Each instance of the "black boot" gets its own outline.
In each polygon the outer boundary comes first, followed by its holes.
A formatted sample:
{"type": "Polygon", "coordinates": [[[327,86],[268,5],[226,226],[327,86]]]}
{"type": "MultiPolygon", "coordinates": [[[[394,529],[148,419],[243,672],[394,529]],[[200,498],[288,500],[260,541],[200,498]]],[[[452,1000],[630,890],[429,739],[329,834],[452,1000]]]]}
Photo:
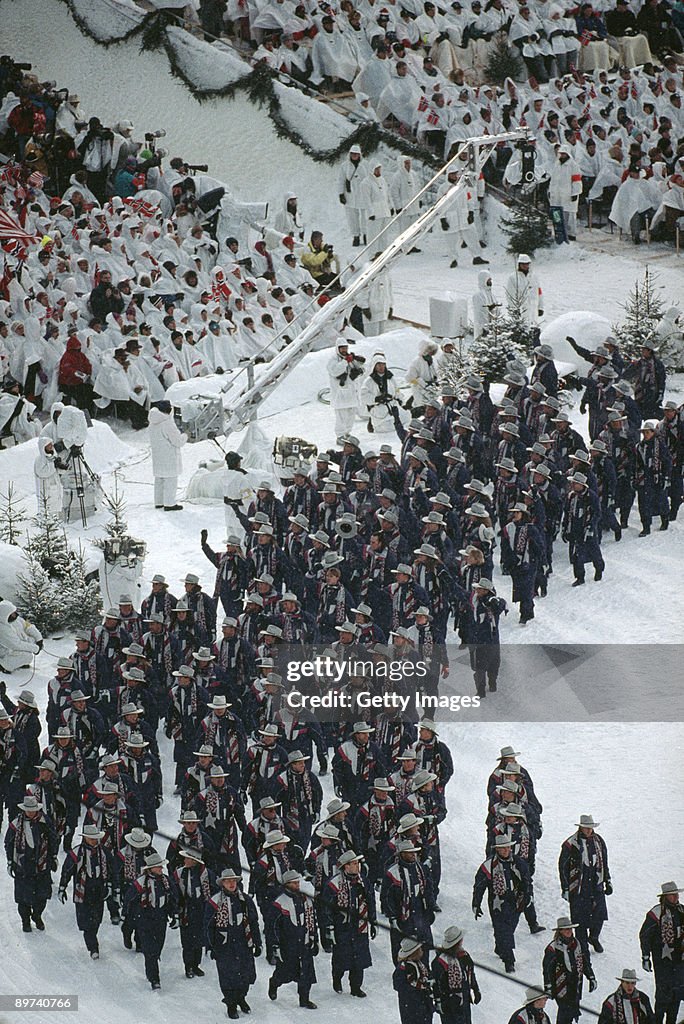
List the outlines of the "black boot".
{"type": "Polygon", "coordinates": [[[669,527],[669,516],[661,516],[661,522],[660,531],[667,531],[669,527]]]}
{"type": "Polygon", "coordinates": [[[573,588],[578,587],[582,585],[584,585],[585,581],[583,578],[581,579],[575,579],[575,580],[572,585],[573,588]]]}
{"type": "Polygon", "coordinates": [[[301,995],[299,999],[299,1004],[300,1008],[305,1008],[310,1010],[314,1010],[318,1008],[316,1004],[311,1001],[310,998],[306,998],[301,995]]]}
{"type": "Polygon", "coordinates": [[[195,965],[194,970],[194,976],[197,977],[203,977],[205,976],[205,972],[203,971],[199,965],[195,965]]]}
{"type": "Polygon", "coordinates": [[[342,980],[341,976],[333,975],[332,982],[333,991],[339,994],[343,993],[342,980]]]}
{"type": "Polygon", "coordinates": [[[358,235],[357,235],[353,237],[352,246],[355,247],[359,247],[360,243],[360,240],[358,235]]]}
{"type": "Polygon", "coordinates": [[[353,997],[364,998],[366,997],[366,993],[360,988],[351,988],[351,994],[353,997]]]}
{"type": "Polygon", "coordinates": [[[247,1014],[251,1013],[251,1008],[244,997],[238,1000],[238,1005],[240,1009],[243,1013],[247,1014]]]}
{"type": "Polygon", "coordinates": [[[537,934],[542,932],[546,930],[545,926],[541,926],[538,922],[533,923],[535,924],[530,925],[530,934],[537,934]]]}
{"type": "Polygon", "coordinates": [[[504,962],[506,973],[515,973],[515,964],[514,960],[509,960],[504,962]]]}
{"type": "Polygon", "coordinates": [[[601,953],[605,950],[599,940],[598,936],[592,935],[590,934],[588,937],[588,942],[593,948],[596,953],[601,953]]]}
{"type": "Polygon", "coordinates": [[[643,526],[643,527],[639,534],[638,535],[640,538],[643,537],[650,535],[651,530],[649,526],[643,526]]]}
{"type": "Polygon", "coordinates": [[[45,926],[41,916],[39,912],[33,911],[31,916],[34,923],[38,931],[45,931],[45,926]]]}
{"type": "Polygon", "coordinates": [[[272,976],[269,981],[268,988],[268,995],[269,999],[273,1001],[277,1000],[277,991],[278,987],[274,976],[272,976]]]}
{"type": "Polygon", "coordinates": [[[227,1009],[227,1014],[230,1019],[239,1019],[239,1015],[235,1004],[228,1004],[227,1009]]]}
{"type": "Polygon", "coordinates": [[[185,974],[186,978],[191,979],[195,978],[194,977],[194,971],[192,967],[186,966],[185,970],[185,974]]]}
{"type": "Polygon", "coordinates": [[[28,933],[32,932],[32,929],[30,921],[30,911],[27,907],[27,909],[20,908],[19,913],[22,923],[22,928],[23,932],[28,933]]]}
{"type": "Polygon", "coordinates": [[[597,582],[601,580],[603,576],[603,569],[599,568],[597,568],[596,570],[595,568],[594,581],[596,581],[597,582]]]}
{"type": "Polygon", "coordinates": [[[615,540],[617,542],[621,541],[622,535],[622,527],[617,527],[614,532],[615,540]]]}

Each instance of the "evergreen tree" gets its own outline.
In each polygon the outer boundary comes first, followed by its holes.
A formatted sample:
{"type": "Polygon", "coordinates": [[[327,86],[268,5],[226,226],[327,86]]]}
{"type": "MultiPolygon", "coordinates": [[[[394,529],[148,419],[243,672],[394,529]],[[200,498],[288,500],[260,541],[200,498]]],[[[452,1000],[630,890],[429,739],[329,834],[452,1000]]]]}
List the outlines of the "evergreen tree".
{"type": "Polygon", "coordinates": [[[97,577],[91,577],[87,569],[83,550],[80,543],[77,550],[71,552],[67,571],[60,586],[63,603],[63,619],[61,624],[76,628],[89,628],[96,624],[102,610],[102,601],[97,577]]]}
{"type": "Polygon", "coordinates": [[[59,585],[42,564],[41,555],[30,539],[24,550],[24,556],[26,560],[26,572],[19,575],[17,579],[19,586],[17,605],[19,612],[37,626],[43,635],[48,635],[59,629],[63,622],[64,608],[59,585]]]}
{"type": "Polygon", "coordinates": [[[27,519],[25,507],[16,497],[13,482],[8,482],[6,493],[0,493],[0,541],[12,545],[18,546],[20,537],[23,531],[22,525],[27,519]]]}
{"type": "Polygon", "coordinates": [[[520,340],[526,326],[519,317],[512,316],[506,312],[502,312],[492,318],[480,337],[472,345],[467,356],[467,369],[482,378],[485,383],[500,382],[503,378],[507,368],[507,363],[514,359],[526,360],[526,347],[520,340]]]}
{"type": "Polygon", "coordinates": [[[533,254],[537,249],[550,246],[551,242],[550,225],[548,214],[544,209],[538,209],[530,199],[526,197],[513,204],[510,210],[510,216],[501,219],[501,229],[508,236],[507,251],[515,254],[524,253],[533,254]]]}
{"type": "Polygon", "coordinates": [[[31,536],[30,545],[34,556],[51,578],[60,578],[64,573],[69,560],[69,550],[62,520],[52,511],[46,497],[42,496],[36,517],[32,520],[37,530],[31,536]]]}
{"type": "Polygon", "coordinates": [[[492,51],[484,73],[484,80],[501,86],[508,77],[515,81],[519,80],[525,71],[524,63],[518,51],[508,43],[506,36],[501,32],[492,51]]]}
{"type": "Polygon", "coordinates": [[[664,316],[664,304],[658,293],[656,279],[647,266],[642,283],[637,280],[625,304],[625,317],[623,322],[613,326],[613,332],[619,343],[623,354],[628,359],[638,359],[643,344],[652,344],[659,350],[658,355],[669,368],[672,364],[676,355],[674,338],[662,337],[661,323],[664,316]]]}
{"type": "Polygon", "coordinates": [[[106,537],[94,540],[94,544],[100,548],[104,548],[109,539],[120,540],[129,536],[128,525],[126,518],[126,505],[123,495],[119,489],[118,473],[114,472],[114,495],[106,499],[111,514],[109,519],[105,524],[106,537]]]}

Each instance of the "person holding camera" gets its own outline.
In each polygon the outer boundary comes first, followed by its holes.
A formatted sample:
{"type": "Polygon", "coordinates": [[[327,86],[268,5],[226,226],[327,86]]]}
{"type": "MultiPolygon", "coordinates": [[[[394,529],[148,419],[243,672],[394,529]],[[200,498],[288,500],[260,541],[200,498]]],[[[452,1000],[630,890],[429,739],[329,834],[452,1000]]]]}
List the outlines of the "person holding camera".
{"type": "Polygon", "coordinates": [[[301,256],[301,263],[309,272],[316,283],[321,287],[327,287],[335,280],[339,272],[339,260],[334,254],[334,246],[329,243],[324,243],[323,234],[319,231],[313,231],[310,240],[301,256]]]}
{"type": "Polygon", "coordinates": [[[76,139],[76,148],[82,158],[83,166],[87,173],[87,182],[88,186],[102,204],[106,200],[105,188],[112,161],[112,144],[114,137],[112,130],[103,127],[98,117],[93,117],[89,120],[87,130],[76,139]]]}
{"type": "Polygon", "coordinates": [[[111,270],[101,270],[99,277],[99,282],[91,292],[88,302],[92,315],[103,323],[110,313],[121,314],[124,309],[124,301],[118,289],[113,285],[111,270]]]}

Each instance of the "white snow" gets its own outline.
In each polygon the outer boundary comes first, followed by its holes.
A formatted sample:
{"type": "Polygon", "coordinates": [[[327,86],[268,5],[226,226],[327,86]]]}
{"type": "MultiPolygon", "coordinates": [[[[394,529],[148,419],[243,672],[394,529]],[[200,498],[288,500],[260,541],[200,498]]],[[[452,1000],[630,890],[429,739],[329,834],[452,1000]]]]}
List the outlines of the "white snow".
{"type": "MultiPolygon", "coordinates": [[[[101,421],[94,421],[88,431],[86,443],[83,448],[83,459],[96,475],[109,474],[129,460],[136,457],[137,453],[134,448],[120,439],[109,424],[101,421]]],[[[33,464],[38,452],[38,439],[34,439],[21,445],[0,451],[0,479],[14,481],[17,496],[35,496],[35,486],[33,470],[33,464]]]]}

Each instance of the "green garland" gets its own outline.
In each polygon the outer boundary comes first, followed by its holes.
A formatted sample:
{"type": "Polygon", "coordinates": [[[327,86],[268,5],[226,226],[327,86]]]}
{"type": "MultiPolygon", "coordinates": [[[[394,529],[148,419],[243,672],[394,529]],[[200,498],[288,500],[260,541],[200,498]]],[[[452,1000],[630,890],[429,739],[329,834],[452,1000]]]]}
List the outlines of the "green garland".
{"type": "Polygon", "coordinates": [[[147,26],[158,17],[158,12],[149,12],[143,16],[139,24],[135,25],[129,30],[122,35],[112,38],[98,38],[93,32],[89,25],[77,12],[71,0],[61,0],[67,7],[76,25],[83,35],[94,41],[105,48],[126,41],[139,34],[144,32],[147,26]]]}
{"type": "Polygon", "coordinates": [[[360,145],[364,154],[369,156],[381,144],[403,155],[417,159],[434,168],[442,166],[442,162],[427,148],[409,140],[402,140],[376,123],[360,124],[336,146],[328,149],[316,149],[301,134],[290,127],[282,113],[280,100],[273,86],[278,74],[262,62],[258,64],[243,76],[219,88],[198,88],[181,67],[166,29],[175,19],[164,12],[148,12],[140,23],[124,35],[115,39],[103,40],[94,35],[84,20],[75,11],[71,0],[61,0],[68,8],[79,30],[98,44],[106,47],[141,34],[141,51],[150,51],[163,47],[169,61],[171,74],[180,79],[198,102],[218,97],[231,99],[240,91],[245,91],[250,101],[261,107],[265,107],[274,127],[275,135],[295,145],[316,162],[333,164],[354,145],[360,145]]]}

